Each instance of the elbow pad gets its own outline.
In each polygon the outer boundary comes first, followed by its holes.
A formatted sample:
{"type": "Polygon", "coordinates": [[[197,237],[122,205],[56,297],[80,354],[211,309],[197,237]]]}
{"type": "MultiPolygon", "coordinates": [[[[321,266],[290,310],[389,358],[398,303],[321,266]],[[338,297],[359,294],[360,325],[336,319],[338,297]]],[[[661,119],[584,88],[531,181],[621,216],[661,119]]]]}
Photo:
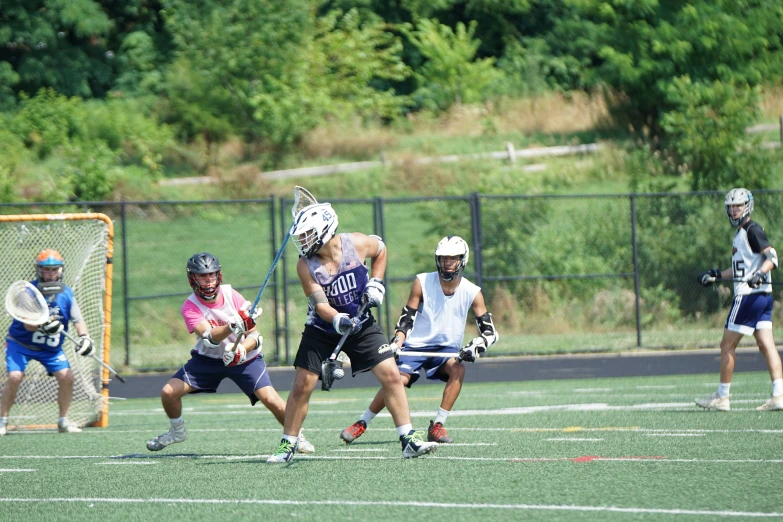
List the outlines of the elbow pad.
{"type": "Polygon", "coordinates": [[[485,340],[487,348],[498,341],[499,336],[493,324],[491,314],[488,312],[476,318],[476,323],[481,337],[485,340]]]}
{"type": "Polygon", "coordinates": [[[764,259],[772,262],[774,266],[773,269],[778,268],[779,264],[778,256],[776,250],[772,247],[763,253],[764,259]]]}
{"type": "Polygon", "coordinates": [[[207,349],[215,349],[219,347],[221,343],[214,340],[211,335],[211,329],[204,332],[202,336],[202,342],[207,349]]]}
{"type": "Polygon", "coordinates": [[[250,348],[250,351],[257,349],[260,349],[262,345],[263,339],[258,331],[251,331],[246,337],[246,339],[250,339],[254,341],[254,346],[250,348]]]}
{"type": "Polygon", "coordinates": [[[378,247],[376,252],[376,256],[380,254],[385,248],[385,244],[380,236],[373,234],[372,234],[367,237],[370,237],[375,238],[378,242],[378,247]]]}
{"type": "Polygon", "coordinates": [[[410,332],[413,328],[417,312],[417,310],[411,308],[405,305],[402,310],[401,315],[395,327],[395,331],[400,331],[404,333],[408,337],[410,332]]]}

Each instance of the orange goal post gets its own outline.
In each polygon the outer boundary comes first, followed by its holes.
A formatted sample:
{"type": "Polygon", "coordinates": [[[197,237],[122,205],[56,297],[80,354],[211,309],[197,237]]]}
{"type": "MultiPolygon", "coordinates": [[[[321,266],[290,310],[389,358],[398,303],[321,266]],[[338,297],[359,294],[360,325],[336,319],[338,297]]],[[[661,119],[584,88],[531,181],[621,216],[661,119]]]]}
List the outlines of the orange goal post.
{"type": "MultiPolygon", "coordinates": [[[[62,254],[64,261],[63,282],[72,288],[91,337],[95,340],[95,355],[109,366],[110,357],[113,239],[113,224],[110,217],[101,213],[0,215],[0,245],[3,249],[0,265],[0,289],[4,294],[14,281],[35,279],[35,258],[37,253],[46,248],[56,249],[62,254]]],[[[107,427],[110,373],[93,358],[76,356],[72,342],[66,339],[62,347],[74,374],[73,396],[68,419],[80,426],[107,427]]],[[[56,379],[48,375],[44,367],[36,361],[30,361],[9,415],[8,428],[17,430],[55,427],[58,415],[56,379]]],[[[0,317],[0,330],[6,335],[12,319],[4,309],[0,317]]],[[[3,356],[0,365],[0,389],[7,381],[5,358],[5,343],[3,343],[3,356]]]]}

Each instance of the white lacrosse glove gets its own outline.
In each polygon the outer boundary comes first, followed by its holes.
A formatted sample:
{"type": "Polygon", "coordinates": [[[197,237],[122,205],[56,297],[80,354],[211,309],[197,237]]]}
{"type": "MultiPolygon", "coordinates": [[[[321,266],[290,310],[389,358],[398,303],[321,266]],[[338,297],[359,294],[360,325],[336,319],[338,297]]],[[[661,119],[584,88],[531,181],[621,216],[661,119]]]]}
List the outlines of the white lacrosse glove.
{"type": "Polygon", "coordinates": [[[362,327],[361,319],[357,317],[351,317],[345,313],[339,313],[332,319],[332,324],[337,333],[344,335],[345,333],[354,334],[360,331],[362,327]]]}
{"type": "Polygon", "coordinates": [[[398,331],[390,341],[389,345],[395,358],[396,361],[399,357],[399,353],[401,352],[403,343],[402,336],[398,331]]]}
{"type": "Polygon", "coordinates": [[[247,355],[245,347],[240,342],[237,346],[236,350],[231,350],[228,346],[225,350],[223,356],[223,361],[225,366],[230,367],[239,365],[243,364],[246,360],[247,355]]]}
{"type": "Polygon", "coordinates": [[[234,316],[229,323],[230,330],[236,335],[239,336],[254,328],[256,324],[254,317],[258,317],[255,314],[251,315],[247,313],[251,305],[251,302],[245,302],[240,309],[234,316]]]}
{"type": "Polygon", "coordinates": [[[481,337],[476,337],[466,345],[459,350],[459,360],[466,362],[474,362],[479,359],[480,355],[486,351],[486,341],[481,337]]]}
{"type": "Polygon", "coordinates": [[[86,334],[80,336],[78,343],[75,349],[77,355],[85,356],[89,356],[92,352],[94,347],[94,343],[93,339],[86,334]]]}
{"type": "Polygon", "coordinates": [[[385,288],[381,279],[375,278],[371,278],[366,285],[362,297],[362,303],[368,303],[370,307],[379,307],[383,301],[385,293],[385,288]]]}
{"type": "Polygon", "coordinates": [[[60,333],[64,330],[64,325],[60,322],[59,317],[51,316],[48,321],[38,326],[37,330],[42,333],[48,336],[52,336],[56,335],[60,333]]]}

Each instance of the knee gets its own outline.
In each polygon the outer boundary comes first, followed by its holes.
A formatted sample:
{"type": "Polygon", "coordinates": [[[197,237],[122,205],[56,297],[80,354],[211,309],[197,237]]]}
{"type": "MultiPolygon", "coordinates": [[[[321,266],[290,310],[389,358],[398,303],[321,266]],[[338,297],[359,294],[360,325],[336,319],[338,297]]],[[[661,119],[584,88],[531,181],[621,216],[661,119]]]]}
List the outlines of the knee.
{"type": "Polygon", "coordinates": [[[449,376],[449,380],[456,380],[463,381],[466,369],[465,365],[461,364],[455,364],[451,369],[449,376]]]}
{"type": "Polygon", "coordinates": [[[73,381],[73,375],[72,371],[69,369],[64,372],[65,373],[58,374],[58,380],[61,386],[62,385],[72,385],[73,381]]]}
{"type": "Polygon", "coordinates": [[[15,371],[8,373],[8,383],[12,385],[18,385],[20,384],[22,380],[24,375],[22,372],[15,371]]]}
{"type": "Polygon", "coordinates": [[[165,402],[178,398],[175,390],[170,384],[166,384],[162,389],[161,394],[161,400],[165,402]]]}

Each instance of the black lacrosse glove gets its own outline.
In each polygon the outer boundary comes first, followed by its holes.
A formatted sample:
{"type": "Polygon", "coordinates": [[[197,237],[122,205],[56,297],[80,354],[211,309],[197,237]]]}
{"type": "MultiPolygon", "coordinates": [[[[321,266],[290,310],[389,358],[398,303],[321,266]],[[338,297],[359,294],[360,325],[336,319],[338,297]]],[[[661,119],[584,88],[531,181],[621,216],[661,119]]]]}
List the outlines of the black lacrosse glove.
{"type": "Polygon", "coordinates": [[[83,356],[87,356],[91,354],[94,347],[94,343],[93,339],[86,334],[80,336],[78,343],[74,351],[79,355],[83,356]]]}
{"type": "Polygon", "coordinates": [[[759,270],[753,273],[749,278],[747,282],[749,286],[755,289],[759,288],[759,287],[766,282],[766,273],[759,270]]]}
{"type": "Polygon", "coordinates": [[[721,272],[718,268],[714,268],[697,275],[697,282],[703,286],[707,287],[713,284],[715,279],[719,279],[721,276],[721,272]]]}
{"type": "Polygon", "coordinates": [[[56,335],[60,333],[64,330],[64,326],[57,317],[52,316],[48,321],[38,326],[37,330],[42,333],[48,336],[52,336],[56,335]]]}

